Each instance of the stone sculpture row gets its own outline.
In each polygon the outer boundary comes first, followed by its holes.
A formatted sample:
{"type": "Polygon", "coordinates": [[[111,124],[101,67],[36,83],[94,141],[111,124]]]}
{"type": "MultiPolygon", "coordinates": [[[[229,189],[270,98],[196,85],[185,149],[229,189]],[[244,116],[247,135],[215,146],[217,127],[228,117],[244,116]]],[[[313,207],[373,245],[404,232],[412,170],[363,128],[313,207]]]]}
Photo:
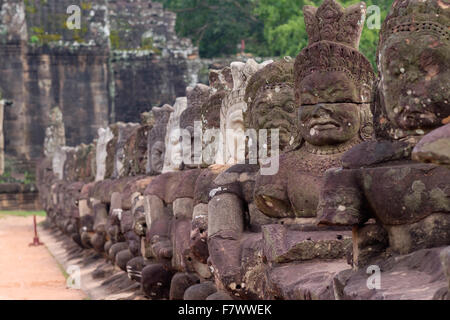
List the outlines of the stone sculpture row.
{"type": "Polygon", "coordinates": [[[236,62],[221,70],[211,70],[209,87],[201,84],[186,89],[186,97],[178,98],[173,106],[165,105],[142,115],[142,124],[117,123],[99,131],[98,139],[90,145],[59,149],[39,164],[38,173],[40,196],[50,221],[83,248],[96,250],[141,284],[143,292],[151,299],[312,299],[400,298],[395,293],[403,289],[403,298],[448,298],[448,262],[450,239],[450,58],[450,8],[443,1],[395,0],[381,31],[378,53],[378,78],[369,62],[358,50],[366,12],[364,2],[344,8],[334,0],[325,0],[320,7],[304,6],[304,14],[309,43],[294,60],[289,57],[259,64],[254,61],[236,62]],[[379,293],[366,287],[364,273],[370,265],[380,266],[391,279],[379,293]],[[423,263],[418,276],[414,268],[417,263],[423,263]],[[399,269],[406,279],[394,278],[399,269]],[[428,291],[415,290],[426,284],[428,291]]]}

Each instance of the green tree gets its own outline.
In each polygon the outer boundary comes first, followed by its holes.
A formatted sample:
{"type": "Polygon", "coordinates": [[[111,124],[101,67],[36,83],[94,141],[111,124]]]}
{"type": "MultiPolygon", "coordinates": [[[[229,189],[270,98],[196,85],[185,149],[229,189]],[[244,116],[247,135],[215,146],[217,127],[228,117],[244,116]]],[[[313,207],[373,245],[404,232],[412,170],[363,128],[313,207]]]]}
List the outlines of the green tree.
{"type": "Polygon", "coordinates": [[[255,14],[256,2],[252,0],[159,0],[167,8],[177,14],[177,22],[176,26],[177,34],[183,37],[189,37],[199,47],[200,55],[207,58],[212,57],[225,56],[237,53],[241,40],[246,40],[247,48],[249,52],[260,52],[265,54],[269,54],[269,50],[265,50],[265,41],[263,33],[263,22],[257,18],[255,14]]]}
{"type": "MultiPolygon", "coordinates": [[[[255,14],[264,24],[264,36],[269,48],[271,55],[281,56],[284,55],[296,56],[300,50],[306,46],[308,41],[307,36],[302,9],[304,5],[313,5],[319,7],[323,0],[258,0],[255,10],[255,14]]],[[[375,29],[369,29],[366,23],[361,40],[360,49],[363,54],[375,65],[376,48],[378,43],[379,34],[379,30],[375,29]]],[[[394,0],[367,0],[366,3],[368,7],[375,5],[380,8],[381,18],[381,22],[385,17],[394,0]]],[[[340,3],[346,7],[352,4],[359,3],[361,0],[340,0],[340,3]]]]}
{"type": "MultiPolygon", "coordinates": [[[[157,0],[163,3],[165,7],[177,13],[177,22],[176,29],[178,34],[183,37],[189,37],[199,47],[200,55],[207,58],[230,55],[237,53],[240,40],[246,40],[246,52],[261,56],[284,56],[288,55],[294,57],[306,46],[308,41],[303,14],[303,5],[309,5],[320,6],[323,0],[157,0]]],[[[377,47],[380,30],[368,28],[366,23],[361,39],[360,50],[375,65],[377,47]]],[[[393,0],[366,0],[367,7],[374,5],[380,7],[381,21],[385,18],[388,11],[392,4],[393,0]]],[[[345,7],[360,2],[360,0],[339,0],[345,7]]],[[[369,20],[373,13],[369,13],[369,20]]]]}

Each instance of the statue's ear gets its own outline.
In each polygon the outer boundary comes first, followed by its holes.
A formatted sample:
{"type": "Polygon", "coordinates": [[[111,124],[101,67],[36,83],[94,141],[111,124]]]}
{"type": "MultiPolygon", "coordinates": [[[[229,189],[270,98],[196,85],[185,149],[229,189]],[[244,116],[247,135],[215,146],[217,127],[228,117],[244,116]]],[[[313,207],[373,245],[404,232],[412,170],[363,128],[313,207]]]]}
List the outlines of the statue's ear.
{"type": "Polygon", "coordinates": [[[319,25],[316,17],[317,9],[316,7],[312,6],[304,6],[303,10],[304,18],[306,29],[308,35],[309,41],[308,45],[312,45],[314,43],[320,41],[320,36],[319,25]]]}

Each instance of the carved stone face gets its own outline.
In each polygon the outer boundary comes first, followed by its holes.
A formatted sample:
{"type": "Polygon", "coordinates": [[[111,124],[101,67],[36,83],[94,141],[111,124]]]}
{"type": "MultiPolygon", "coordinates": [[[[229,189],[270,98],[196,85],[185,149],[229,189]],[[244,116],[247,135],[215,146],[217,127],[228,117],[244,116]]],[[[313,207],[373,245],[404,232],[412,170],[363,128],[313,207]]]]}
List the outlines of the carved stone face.
{"type": "Polygon", "coordinates": [[[269,64],[273,62],[272,60],[266,61],[260,64],[256,63],[252,58],[245,63],[239,62],[234,62],[230,64],[233,81],[233,90],[225,97],[221,112],[221,125],[222,137],[224,137],[225,143],[223,147],[225,159],[218,159],[218,163],[234,164],[245,161],[245,127],[244,113],[248,108],[245,98],[246,87],[249,81],[254,74],[269,64]]]}
{"type": "Polygon", "coordinates": [[[170,116],[169,121],[167,125],[167,133],[165,139],[166,148],[165,153],[165,159],[164,164],[163,173],[179,170],[182,160],[182,146],[181,141],[180,118],[182,113],[186,110],[187,106],[187,100],[186,96],[181,98],[177,98],[174,107],[174,112],[170,116]]]}
{"type": "Polygon", "coordinates": [[[361,100],[359,91],[354,83],[347,73],[342,71],[334,71],[330,72],[315,72],[305,77],[300,84],[301,89],[300,92],[300,103],[302,106],[307,105],[314,105],[320,103],[330,103],[353,102],[361,100]]]}
{"type": "Polygon", "coordinates": [[[436,36],[428,34],[409,34],[391,38],[382,49],[380,53],[380,65],[381,77],[380,88],[386,113],[390,121],[402,130],[416,131],[417,134],[422,134],[442,125],[445,119],[450,116],[450,46],[448,42],[443,42],[436,36]]]}
{"type": "Polygon", "coordinates": [[[169,134],[168,141],[169,143],[168,148],[170,151],[170,162],[172,165],[181,164],[183,157],[183,153],[181,139],[181,130],[180,128],[176,128],[172,130],[171,130],[169,134]]]}
{"type": "Polygon", "coordinates": [[[301,104],[300,111],[300,131],[303,138],[309,143],[316,146],[320,146],[341,144],[351,140],[358,135],[361,125],[359,105],[351,102],[361,100],[358,96],[359,92],[354,83],[345,72],[339,71],[327,73],[316,72],[304,78],[301,84],[301,93],[300,100],[301,104]]]}
{"type": "MultiPolygon", "coordinates": [[[[184,164],[189,168],[196,168],[195,157],[195,134],[193,125],[189,125],[181,129],[184,129],[186,133],[189,133],[189,136],[183,135],[181,138],[182,143],[180,143],[180,152],[182,153],[183,159],[184,160],[187,155],[184,154],[185,150],[183,149],[183,145],[185,145],[189,144],[189,141],[185,141],[185,139],[189,139],[190,141],[190,146],[191,148],[190,153],[190,157],[191,161],[190,164],[184,164]]],[[[187,147],[186,150],[187,152],[187,147]]]]}
{"type": "Polygon", "coordinates": [[[226,122],[226,145],[228,154],[232,155],[232,162],[236,162],[244,159],[237,159],[238,155],[245,155],[245,128],[244,121],[243,108],[234,108],[229,112],[227,113],[226,122]]]}
{"type": "Polygon", "coordinates": [[[160,172],[163,170],[164,160],[164,153],[165,147],[164,143],[162,140],[155,142],[152,147],[150,154],[151,158],[151,162],[150,163],[152,172],[160,172]]]}
{"type": "Polygon", "coordinates": [[[336,103],[334,104],[320,104],[308,106],[302,106],[300,112],[300,131],[304,139],[309,143],[316,146],[320,146],[341,144],[351,140],[357,135],[360,128],[360,119],[358,105],[350,103],[336,103]]]}
{"type": "Polygon", "coordinates": [[[267,88],[259,93],[256,98],[251,109],[252,114],[250,115],[253,120],[252,122],[256,125],[256,129],[280,129],[280,147],[282,150],[291,143],[295,134],[296,112],[294,97],[294,92],[293,88],[286,86],[275,86],[272,88],[267,88]]]}

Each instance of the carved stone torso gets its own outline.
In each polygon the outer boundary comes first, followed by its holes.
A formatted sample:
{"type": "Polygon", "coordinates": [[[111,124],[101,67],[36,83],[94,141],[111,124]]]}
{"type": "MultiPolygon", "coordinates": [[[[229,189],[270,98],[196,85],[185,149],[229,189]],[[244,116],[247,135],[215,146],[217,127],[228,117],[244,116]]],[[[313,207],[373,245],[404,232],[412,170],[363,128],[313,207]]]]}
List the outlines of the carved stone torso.
{"type": "Polygon", "coordinates": [[[377,141],[362,144],[349,151],[344,158],[344,170],[337,170],[328,173],[319,206],[319,215],[320,223],[330,225],[362,225],[373,217],[385,228],[389,235],[389,246],[394,252],[407,253],[418,249],[444,245],[450,240],[450,188],[448,182],[450,178],[450,170],[442,166],[418,163],[410,160],[411,147],[402,142],[377,141]]]}
{"type": "Polygon", "coordinates": [[[370,259],[377,255],[390,253],[405,254],[422,249],[450,244],[450,171],[444,166],[418,163],[411,159],[438,163],[445,145],[439,134],[434,137],[433,132],[423,141],[422,146],[438,141],[430,150],[417,148],[415,157],[411,158],[411,151],[423,135],[447,123],[450,112],[448,104],[449,86],[448,58],[449,50],[449,38],[443,30],[449,27],[450,10],[441,1],[397,0],[393,5],[384,23],[380,36],[378,69],[380,76],[376,98],[373,108],[377,141],[365,143],[350,150],[344,157],[344,170],[328,172],[319,207],[320,223],[330,225],[354,225],[354,262],[358,268],[370,263],[370,259]],[[377,238],[364,242],[369,226],[378,228],[377,238]],[[367,226],[367,221],[372,218],[376,219],[377,225],[367,226]]]}
{"type": "Polygon", "coordinates": [[[308,218],[316,216],[316,211],[319,199],[319,195],[323,185],[323,180],[325,173],[328,169],[342,166],[342,159],[343,152],[339,152],[334,154],[318,154],[318,151],[312,147],[308,146],[299,150],[293,151],[280,156],[280,169],[278,174],[273,176],[268,176],[258,175],[254,194],[256,203],[259,209],[268,216],[275,218],[308,218]]]}

